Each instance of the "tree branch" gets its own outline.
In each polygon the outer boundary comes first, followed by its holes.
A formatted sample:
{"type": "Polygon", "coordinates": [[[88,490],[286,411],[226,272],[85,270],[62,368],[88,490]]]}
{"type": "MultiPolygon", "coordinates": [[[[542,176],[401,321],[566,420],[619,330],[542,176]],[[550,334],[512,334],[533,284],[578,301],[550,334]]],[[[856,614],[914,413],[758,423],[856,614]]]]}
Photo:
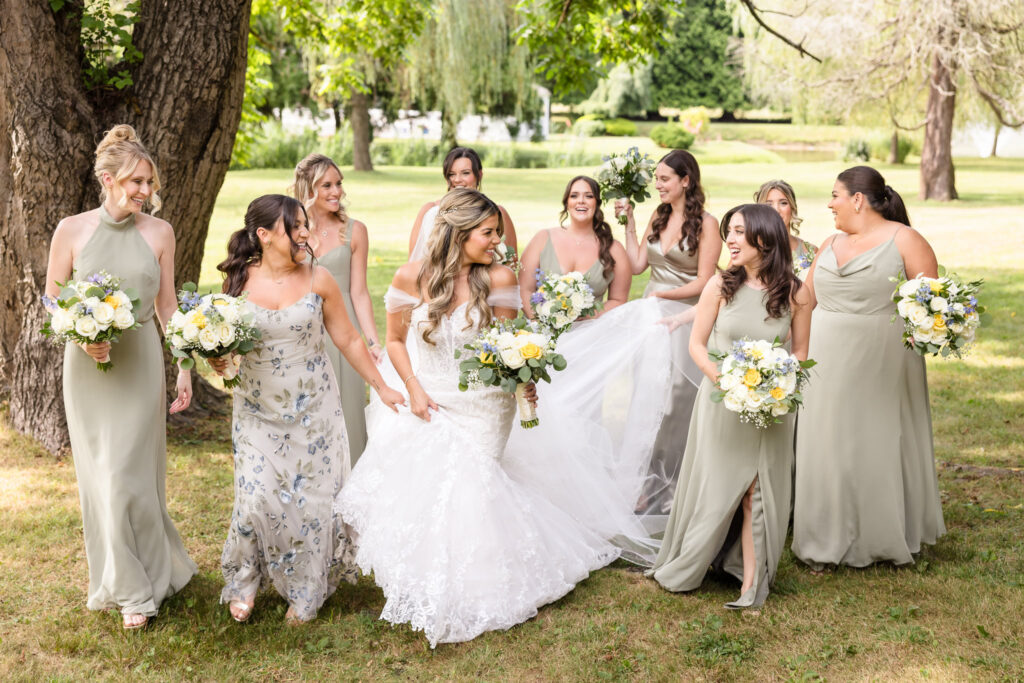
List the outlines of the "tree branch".
{"type": "Polygon", "coordinates": [[[573,0],[565,0],[563,6],[560,16],[557,23],[556,22],[555,30],[559,29],[567,17],[573,0]]]}
{"type": "Polygon", "coordinates": [[[975,88],[978,93],[990,107],[999,122],[1006,127],[1015,128],[1019,128],[1024,125],[1024,117],[1016,121],[1008,117],[1005,109],[1009,108],[1006,102],[1001,98],[983,87],[975,75],[972,73],[972,78],[975,88]]]}
{"type": "MultiPolygon", "coordinates": [[[[806,56],[819,63],[823,62],[820,58],[807,51],[803,46],[803,40],[798,44],[794,42],[767,24],[760,15],[761,10],[755,6],[753,0],[741,0],[741,4],[746,7],[755,21],[767,31],[786,44],[794,48],[802,56],[806,56]]],[[[571,0],[567,0],[566,2],[567,6],[571,0]]]]}

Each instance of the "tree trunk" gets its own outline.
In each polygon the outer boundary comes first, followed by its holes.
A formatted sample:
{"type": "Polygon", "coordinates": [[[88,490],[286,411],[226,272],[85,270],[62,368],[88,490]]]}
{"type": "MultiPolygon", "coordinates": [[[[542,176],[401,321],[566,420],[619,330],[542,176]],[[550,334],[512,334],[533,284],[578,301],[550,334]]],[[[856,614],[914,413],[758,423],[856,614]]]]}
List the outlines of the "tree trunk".
{"type": "Polygon", "coordinates": [[[933,199],[944,201],[955,200],[958,196],[955,186],[955,176],[951,150],[952,134],[955,110],[956,87],[950,68],[935,55],[932,64],[932,68],[927,106],[927,120],[921,157],[920,174],[920,198],[925,199],[933,199]]]}
{"type": "Polygon", "coordinates": [[[442,109],[441,116],[442,123],[440,145],[441,151],[446,152],[458,145],[456,134],[458,119],[447,109],[442,109]]]}
{"type": "Polygon", "coordinates": [[[900,163],[899,156],[899,136],[898,131],[894,130],[891,137],[889,157],[887,161],[890,164],[896,164],[900,163]]]}
{"type": "Polygon", "coordinates": [[[350,92],[349,103],[349,116],[353,138],[353,161],[354,169],[358,171],[372,171],[373,167],[370,153],[371,127],[368,106],[368,99],[366,94],[353,88],[350,92]]]}
{"type": "Polygon", "coordinates": [[[1002,124],[1000,121],[996,121],[995,127],[992,146],[990,154],[990,158],[997,158],[997,150],[999,137],[1001,132],[1002,124]]]}
{"type": "Polygon", "coordinates": [[[14,285],[5,288],[5,309],[0,320],[0,380],[9,393],[11,422],[16,429],[36,437],[51,453],[65,449],[68,443],[61,391],[59,349],[44,343],[38,332],[45,317],[41,303],[50,237],[59,219],[96,206],[98,188],[91,176],[94,146],[105,130],[122,121],[132,124],[156,161],[162,178],[164,207],[159,216],[173,224],[177,238],[175,283],[198,279],[210,215],[229,164],[243,101],[249,15],[249,0],[184,0],[173,3],[143,2],[133,40],[145,58],[131,70],[135,85],[117,93],[86,93],[82,81],[78,16],[72,2],[53,13],[47,0],[0,0],[0,32],[5,36],[0,50],[0,157],[10,161],[0,167],[0,281],[14,285]]]}

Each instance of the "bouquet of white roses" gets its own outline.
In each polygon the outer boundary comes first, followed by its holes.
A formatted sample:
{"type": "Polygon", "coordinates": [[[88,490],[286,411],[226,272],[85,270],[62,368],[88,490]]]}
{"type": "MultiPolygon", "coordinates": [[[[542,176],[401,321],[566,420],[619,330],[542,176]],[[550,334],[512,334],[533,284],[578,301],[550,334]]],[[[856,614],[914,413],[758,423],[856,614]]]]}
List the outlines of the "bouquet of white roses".
{"type": "MultiPolygon", "coordinates": [[[[58,343],[90,343],[115,342],[124,331],[142,326],[137,321],[133,312],[141,304],[137,292],[130,288],[121,289],[121,280],[104,269],[84,279],[58,284],[62,289],[56,298],[44,297],[44,303],[50,312],[50,318],[43,326],[42,333],[58,343]]],[[[105,360],[97,362],[97,368],[106,372],[113,366],[108,355],[105,360]]]]}
{"type": "Polygon", "coordinates": [[[775,423],[781,422],[780,417],[796,411],[802,401],[801,388],[808,378],[808,369],[816,364],[813,360],[800,361],[784,349],[778,338],[773,342],[762,340],[752,341],[745,338],[734,342],[731,353],[711,353],[710,356],[719,362],[720,376],[717,383],[718,391],[712,395],[712,401],[722,401],[728,410],[738,413],[742,422],[750,422],[759,428],[766,428],[775,423]]]}
{"type": "Polygon", "coordinates": [[[239,365],[238,357],[252,351],[261,335],[258,328],[253,325],[254,314],[244,307],[245,295],[235,297],[220,293],[199,295],[195,284],[190,282],[184,284],[178,295],[179,306],[168,323],[166,337],[172,355],[180,360],[180,368],[189,369],[194,365],[193,354],[204,358],[219,357],[234,353],[224,375],[224,386],[230,389],[239,383],[237,372],[239,365]]]}
{"type": "Polygon", "coordinates": [[[537,288],[531,297],[531,304],[538,322],[546,328],[555,339],[570,328],[574,321],[583,316],[591,316],[601,307],[594,297],[593,290],[580,272],[572,271],[564,275],[546,274],[538,268],[536,274],[537,288]]]}
{"type": "Polygon", "coordinates": [[[524,397],[525,385],[539,380],[552,381],[547,369],[563,370],[567,364],[564,358],[555,351],[555,340],[538,326],[523,318],[496,321],[462,350],[455,350],[455,357],[460,360],[459,390],[477,389],[487,386],[498,386],[516,396],[522,428],[532,428],[539,424],[535,409],[524,397]]]}
{"type": "Polygon", "coordinates": [[[907,347],[922,355],[928,354],[945,356],[954,355],[961,358],[975,338],[976,330],[980,325],[985,308],[979,305],[977,296],[984,280],[965,282],[955,274],[945,274],[945,270],[940,267],[940,278],[919,277],[909,280],[902,276],[891,279],[898,284],[892,298],[897,305],[897,315],[904,324],[903,341],[907,347]]]}
{"type": "MultiPolygon", "coordinates": [[[[631,207],[647,199],[649,195],[647,188],[653,178],[656,162],[646,154],[641,156],[637,147],[631,147],[623,155],[615,154],[603,158],[603,163],[596,173],[600,187],[602,201],[623,198],[627,199],[631,207]]],[[[624,213],[617,218],[620,224],[625,225],[629,219],[624,213]]]]}

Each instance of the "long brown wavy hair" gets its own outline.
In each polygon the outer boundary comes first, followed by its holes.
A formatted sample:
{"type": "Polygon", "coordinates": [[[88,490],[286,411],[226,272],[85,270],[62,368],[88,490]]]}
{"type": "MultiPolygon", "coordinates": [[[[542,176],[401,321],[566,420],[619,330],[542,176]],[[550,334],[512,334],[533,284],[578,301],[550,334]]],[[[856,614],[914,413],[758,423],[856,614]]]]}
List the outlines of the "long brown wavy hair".
{"type": "MultiPolygon", "coordinates": [[[[782,218],[772,207],[762,204],[743,204],[728,211],[723,217],[720,227],[720,233],[724,242],[728,233],[728,227],[734,214],[742,214],[745,228],[744,236],[747,243],[756,248],[760,256],[758,277],[765,286],[766,306],[769,318],[780,318],[790,310],[792,298],[802,285],[794,272],[788,232],[782,218]]],[[[748,271],[742,266],[733,266],[721,273],[722,281],[721,293],[726,303],[730,302],[746,281],[748,271]]]]}
{"type": "Polygon", "coordinates": [[[605,218],[601,208],[600,187],[596,180],[588,176],[580,175],[571,179],[567,185],[564,192],[562,202],[563,209],[559,217],[559,222],[562,227],[569,214],[568,209],[568,204],[572,186],[579,180],[587,182],[597,201],[597,206],[593,220],[593,229],[599,243],[599,259],[603,266],[603,274],[606,278],[614,268],[615,260],[611,253],[611,248],[614,243],[614,238],[610,227],[605,218]]]}
{"type": "MultiPolygon", "coordinates": [[[[699,166],[694,156],[686,150],[673,150],[664,156],[658,163],[668,165],[680,178],[689,177],[689,185],[685,190],[684,214],[679,245],[680,249],[686,249],[691,256],[697,252],[702,228],[706,196],[701,183],[699,166]]],[[[655,215],[651,225],[652,230],[648,240],[652,244],[660,241],[660,235],[667,225],[672,212],[672,204],[662,203],[655,210],[655,215]]]]}
{"type": "MultiPolygon", "coordinates": [[[[498,215],[498,233],[502,236],[504,228],[501,213],[496,204],[480,192],[466,188],[454,188],[441,199],[435,224],[417,280],[417,289],[428,297],[428,321],[422,332],[423,341],[434,345],[431,335],[441,323],[443,316],[447,314],[455,297],[455,282],[462,266],[463,248],[471,232],[492,215],[498,215]]],[[[489,264],[472,263],[468,278],[470,296],[465,315],[467,329],[473,325],[471,310],[477,310],[481,327],[489,325],[492,320],[491,310],[486,301],[490,291],[489,264]]]]}
{"type": "Polygon", "coordinates": [[[482,186],[482,165],[481,160],[478,154],[473,148],[465,147],[454,147],[447,154],[443,162],[442,169],[444,178],[448,188],[452,188],[449,176],[455,161],[462,158],[469,159],[471,164],[471,171],[476,180],[478,191],[482,186]]]}
{"type": "MultiPolygon", "coordinates": [[[[245,215],[243,228],[233,233],[229,240],[227,258],[216,266],[223,273],[225,278],[222,287],[223,292],[232,296],[238,296],[243,292],[248,279],[248,268],[261,262],[263,254],[261,243],[257,235],[258,228],[273,229],[279,219],[283,220],[285,230],[291,243],[292,260],[302,249],[295,241],[293,236],[298,224],[297,218],[300,211],[305,215],[305,209],[297,199],[283,195],[271,194],[256,198],[249,205],[245,215]]],[[[312,260],[313,254],[307,243],[305,250],[312,260]]]]}

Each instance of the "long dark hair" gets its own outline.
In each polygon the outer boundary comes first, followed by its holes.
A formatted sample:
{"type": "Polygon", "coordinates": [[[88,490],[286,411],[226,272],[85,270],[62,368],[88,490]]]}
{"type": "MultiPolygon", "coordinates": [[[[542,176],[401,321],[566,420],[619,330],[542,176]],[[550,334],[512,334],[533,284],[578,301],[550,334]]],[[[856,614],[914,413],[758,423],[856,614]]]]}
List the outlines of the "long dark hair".
{"type": "MultiPolygon", "coordinates": [[[[249,205],[245,215],[243,228],[233,233],[229,240],[227,258],[216,266],[223,273],[225,278],[222,288],[223,292],[232,296],[239,296],[247,283],[249,266],[259,264],[263,255],[262,246],[257,234],[258,228],[273,229],[279,219],[283,220],[286,233],[291,243],[291,250],[293,259],[302,249],[294,240],[293,234],[297,227],[297,216],[300,211],[305,215],[305,210],[300,202],[294,198],[278,194],[270,194],[256,198],[249,205]]],[[[307,243],[305,250],[312,259],[312,253],[307,243]]]]}
{"type": "MultiPolygon", "coordinates": [[[[699,166],[694,156],[686,150],[673,150],[664,156],[658,163],[668,165],[680,178],[689,177],[689,185],[685,190],[684,215],[679,243],[680,249],[686,249],[692,256],[697,251],[701,234],[706,197],[701,183],[699,166]]],[[[672,212],[671,204],[662,203],[655,210],[655,216],[651,225],[652,230],[648,239],[651,244],[660,242],[660,235],[667,225],[672,212]]]]}
{"type": "Polygon", "coordinates": [[[443,162],[443,176],[447,185],[449,190],[453,187],[448,179],[455,161],[462,158],[470,159],[471,165],[471,170],[476,180],[478,191],[482,186],[482,163],[478,154],[474,149],[467,147],[454,147],[447,154],[443,162]]]}
{"type": "Polygon", "coordinates": [[[567,185],[564,192],[562,202],[563,209],[559,218],[560,226],[568,217],[568,204],[572,186],[579,180],[587,182],[597,201],[597,206],[593,220],[593,229],[599,241],[599,259],[603,266],[603,275],[607,276],[614,268],[615,260],[611,253],[611,248],[614,242],[612,231],[604,216],[601,206],[599,185],[595,179],[584,175],[580,175],[571,179],[567,185]]]}
{"type": "Polygon", "coordinates": [[[851,195],[859,192],[863,194],[872,208],[888,220],[910,226],[910,220],[902,197],[892,188],[886,184],[882,175],[874,168],[867,166],[855,166],[844,171],[838,175],[837,180],[843,184],[851,195]]]}
{"type": "MultiPolygon", "coordinates": [[[[727,211],[720,225],[720,233],[724,242],[727,236],[729,223],[735,214],[741,214],[744,220],[744,234],[746,242],[757,249],[760,256],[758,277],[765,286],[766,309],[770,318],[780,318],[790,310],[792,297],[802,284],[794,272],[788,231],[780,215],[771,206],[760,204],[743,204],[727,211]]],[[[747,270],[741,266],[733,266],[721,273],[722,281],[721,294],[728,304],[747,280],[747,270]]]]}

